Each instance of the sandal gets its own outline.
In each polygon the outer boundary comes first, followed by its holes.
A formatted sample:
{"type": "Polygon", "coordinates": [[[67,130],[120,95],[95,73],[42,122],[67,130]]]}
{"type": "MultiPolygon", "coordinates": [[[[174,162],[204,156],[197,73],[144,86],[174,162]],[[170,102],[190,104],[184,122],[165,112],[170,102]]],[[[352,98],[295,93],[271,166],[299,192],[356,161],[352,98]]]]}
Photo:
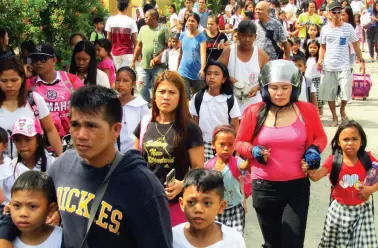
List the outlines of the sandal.
{"type": "Polygon", "coordinates": [[[347,121],[348,119],[348,117],[346,116],[342,117],[341,118],[342,121],[347,121]]]}
{"type": "Polygon", "coordinates": [[[337,127],[338,125],[338,121],[332,121],[332,123],[328,126],[331,127],[337,127]]]}

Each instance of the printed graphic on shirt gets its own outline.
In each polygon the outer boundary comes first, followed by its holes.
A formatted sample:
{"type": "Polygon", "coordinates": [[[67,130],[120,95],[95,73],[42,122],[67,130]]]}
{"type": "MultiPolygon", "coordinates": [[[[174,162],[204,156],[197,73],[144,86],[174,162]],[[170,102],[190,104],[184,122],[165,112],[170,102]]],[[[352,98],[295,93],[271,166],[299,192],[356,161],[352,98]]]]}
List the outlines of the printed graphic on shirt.
{"type": "Polygon", "coordinates": [[[345,174],[339,182],[340,186],[345,189],[347,189],[349,187],[354,187],[358,190],[359,188],[362,184],[360,180],[359,181],[359,176],[358,174],[354,174],[350,175],[349,174],[345,174]]]}
{"type": "Polygon", "coordinates": [[[168,147],[169,145],[165,137],[161,137],[155,140],[147,140],[144,144],[144,149],[147,154],[148,161],[146,161],[150,164],[157,164],[163,167],[164,168],[170,168],[171,166],[174,162],[174,156],[171,155],[168,147]]]}
{"type": "MultiPolygon", "coordinates": [[[[95,197],[95,195],[89,192],[75,188],[65,187],[58,187],[57,191],[59,210],[64,211],[88,218],[89,218],[89,209],[88,205],[95,197]]],[[[123,218],[123,214],[120,210],[112,208],[114,207],[105,201],[102,201],[99,208],[98,218],[93,222],[97,225],[108,231],[117,235],[120,235],[120,228],[121,222],[123,218]]]]}

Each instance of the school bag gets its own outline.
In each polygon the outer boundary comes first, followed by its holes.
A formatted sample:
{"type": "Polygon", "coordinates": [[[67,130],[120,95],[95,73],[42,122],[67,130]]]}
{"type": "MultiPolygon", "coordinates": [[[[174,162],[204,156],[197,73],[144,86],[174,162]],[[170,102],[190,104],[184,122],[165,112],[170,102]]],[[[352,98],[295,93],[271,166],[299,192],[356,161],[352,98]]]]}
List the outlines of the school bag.
{"type": "MultiPolygon", "coordinates": [[[[234,178],[242,184],[242,188],[244,192],[244,197],[247,198],[252,194],[252,186],[249,174],[245,175],[242,175],[241,171],[238,169],[237,164],[237,158],[233,156],[232,156],[229,161],[228,165],[231,172],[234,178]]],[[[206,163],[205,168],[208,169],[214,169],[216,163],[217,157],[218,156],[215,156],[206,163]]]]}
{"type": "MultiPolygon", "coordinates": [[[[200,109],[203,99],[204,94],[206,90],[207,89],[203,89],[197,93],[195,97],[194,102],[195,108],[199,119],[200,113],[200,109]]],[[[227,104],[228,110],[229,123],[231,124],[231,121],[232,119],[230,115],[230,112],[234,105],[234,99],[233,95],[226,100],[227,104]]]]}
{"type": "MultiPolygon", "coordinates": [[[[30,83],[29,87],[30,91],[37,92],[43,97],[47,104],[49,108],[51,117],[52,117],[55,126],[60,136],[63,137],[69,133],[70,124],[69,115],[69,104],[71,96],[74,91],[73,85],[69,78],[68,72],[58,71],[61,81],[50,85],[45,85],[37,82],[37,77],[34,77],[30,83]]],[[[32,107],[33,112],[36,113],[32,107]]]]}
{"type": "Polygon", "coordinates": [[[218,17],[219,21],[219,28],[220,30],[224,30],[225,28],[225,23],[224,14],[221,13],[218,17]]]}
{"type": "MultiPolygon", "coordinates": [[[[342,167],[343,161],[343,157],[342,152],[338,150],[334,155],[332,163],[332,169],[330,175],[331,187],[330,204],[332,201],[332,193],[338,182],[339,175],[342,167]]],[[[369,155],[365,150],[362,155],[357,155],[364,168],[366,172],[372,168],[372,162],[369,155]]]]}

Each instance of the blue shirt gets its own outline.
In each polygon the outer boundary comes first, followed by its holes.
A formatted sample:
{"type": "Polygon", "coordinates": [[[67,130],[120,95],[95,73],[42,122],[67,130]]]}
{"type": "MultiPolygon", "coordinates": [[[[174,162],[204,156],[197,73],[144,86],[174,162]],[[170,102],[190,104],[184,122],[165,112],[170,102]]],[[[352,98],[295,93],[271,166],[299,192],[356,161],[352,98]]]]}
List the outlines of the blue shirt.
{"type": "Polygon", "coordinates": [[[207,40],[204,33],[199,34],[193,38],[189,38],[186,31],[181,33],[180,38],[179,38],[182,44],[182,56],[180,64],[178,71],[181,76],[193,80],[199,80],[198,75],[201,68],[200,45],[207,40]]]}
{"type": "MultiPolygon", "coordinates": [[[[227,206],[226,209],[228,209],[236,206],[242,203],[244,199],[244,198],[241,192],[241,188],[240,181],[236,179],[235,178],[229,168],[229,167],[228,163],[223,170],[222,173],[225,189],[224,194],[224,198],[227,202],[227,206]]],[[[237,160],[237,166],[240,171],[240,164],[245,161],[238,157],[237,160]]]]}
{"type": "Polygon", "coordinates": [[[200,24],[205,30],[207,27],[207,21],[209,14],[210,16],[210,11],[206,9],[205,11],[201,13],[198,9],[194,9],[194,12],[198,14],[200,17],[200,24]]]}

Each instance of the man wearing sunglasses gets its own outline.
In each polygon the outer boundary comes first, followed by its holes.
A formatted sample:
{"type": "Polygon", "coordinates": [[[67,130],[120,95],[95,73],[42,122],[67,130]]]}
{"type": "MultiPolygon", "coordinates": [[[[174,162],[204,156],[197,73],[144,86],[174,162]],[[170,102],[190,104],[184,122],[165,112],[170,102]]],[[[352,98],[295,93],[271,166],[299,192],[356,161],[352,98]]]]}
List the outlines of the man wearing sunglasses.
{"type": "Polygon", "coordinates": [[[60,137],[67,135],[69,131],[69,101],[73,91],[83,86],[83,83],[78,76],[62,71],[55,71],[55,65],[57,61],[55,49],[51,45],[45,44],[40,44],[36,46],[35,52],[31,53],[28,57],[31,61],[34,72],[38,75],[26,81],[28,90],[35,91],[41,95],[45,99],[60,137]]]}
{"type": "Polygon", "coordinates": [[[365,72],[365,61],[362,56],[357,37],[353,27],[348,23],[344,23],[341,19],[341,14],[342,7],[340,3],[335,1],[328,5],[329,23],[322,28],[320,37],[321,39],[321,47],[319,52],[318,69],[322,70],[321,83],[319,89],[319,96],[320,100],[327,101],[331,110],[333,118],[331,126],[334,127],[338,126],[338,117],[336,113],[336,107],[335,102],[337,94],[338,88],[340,85],[340,93],[341,103],[340,110],[341,120],[347,120],[348,118],[345,111],[346,103],[350,100],[352,92],[352,74],[350,66],[350,50],[352,45],[360,62],[361,72],[363,75],[365,72]]]}

